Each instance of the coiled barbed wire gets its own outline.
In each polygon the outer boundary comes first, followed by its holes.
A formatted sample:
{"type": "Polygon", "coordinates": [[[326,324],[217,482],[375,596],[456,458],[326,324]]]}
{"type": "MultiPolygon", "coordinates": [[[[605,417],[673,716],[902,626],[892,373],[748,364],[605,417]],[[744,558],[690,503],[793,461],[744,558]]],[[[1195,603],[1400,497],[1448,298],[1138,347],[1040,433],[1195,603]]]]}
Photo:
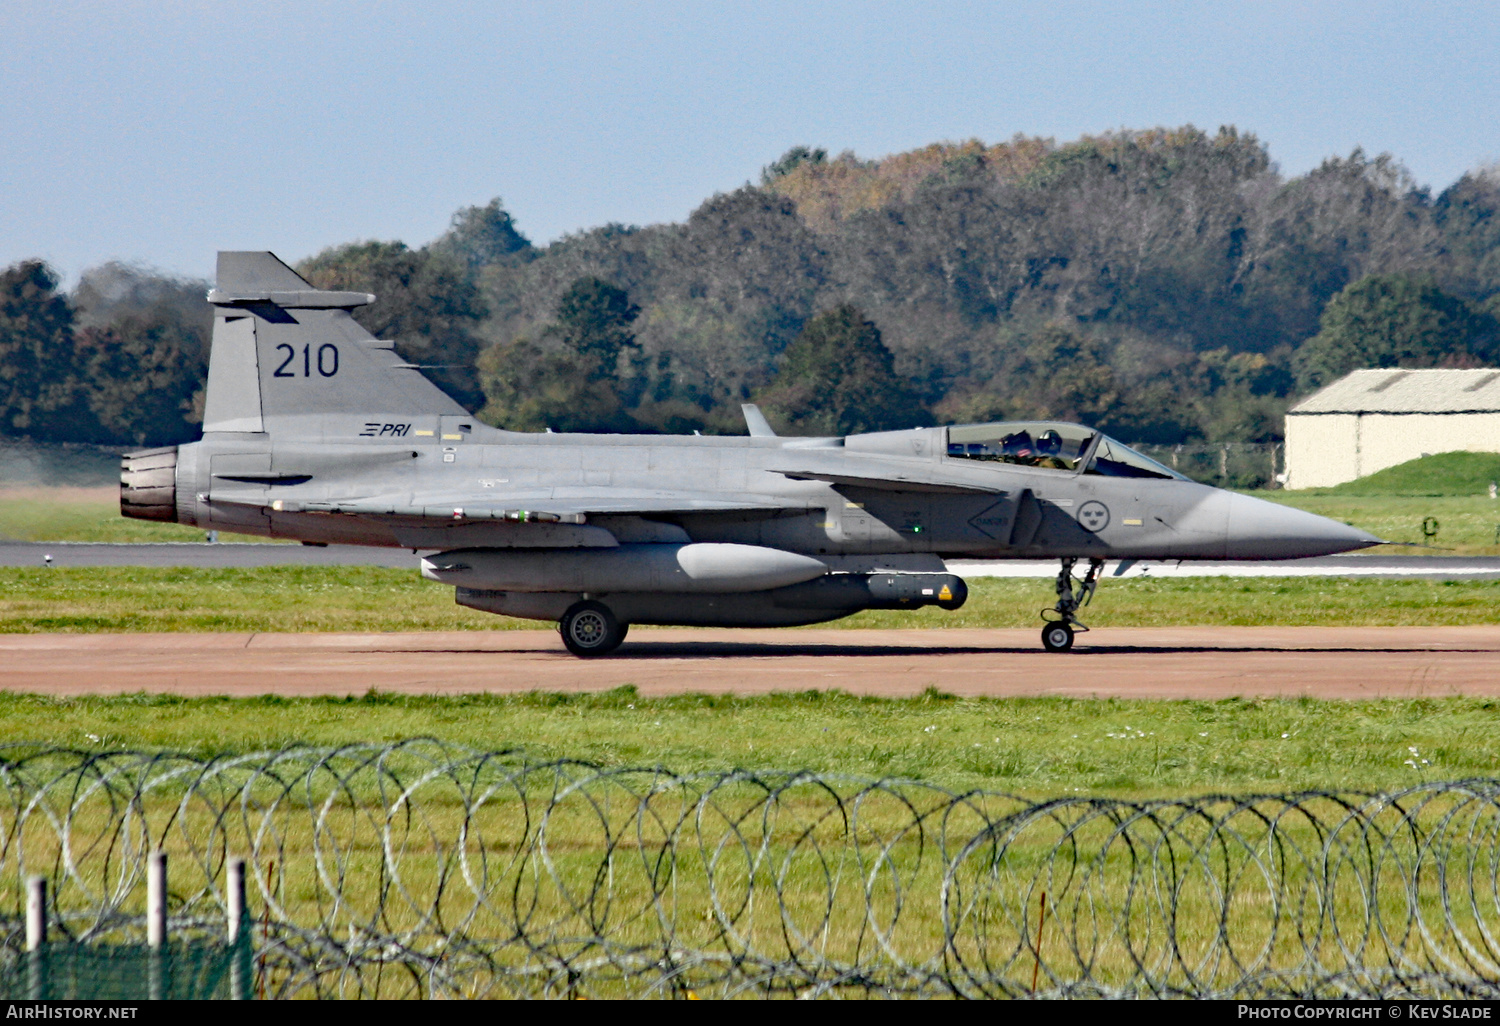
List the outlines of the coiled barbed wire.
{"type": "Polygon", "coordinates": [[[222,756],[0,748],[0,957],[19,958],[25,877],[46,875],[57,928],[77,944],[138,944],[144,930],[146,854],[168,852],[172,935],[211,941],[224,933],[226,859],[247,857],[257,989],[267,997],[895,996],[1500,997],[1500,780],[1425,783],[1393,794],[1326,792],[1137,800],[1070,796],[1042,802],[990,791],[954,792],[923,782],[757,771],[675,774],[662,769],[616,769],[419,741],[222,756]]]}

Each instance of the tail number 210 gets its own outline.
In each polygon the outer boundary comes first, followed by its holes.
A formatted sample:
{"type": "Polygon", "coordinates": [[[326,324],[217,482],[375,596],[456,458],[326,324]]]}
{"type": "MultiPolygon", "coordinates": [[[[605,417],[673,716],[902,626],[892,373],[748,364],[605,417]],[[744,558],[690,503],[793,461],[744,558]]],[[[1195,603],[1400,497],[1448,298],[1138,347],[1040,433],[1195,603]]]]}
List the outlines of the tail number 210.
{"type": "Polygon", "coordinates": [[[314,370],[321,376],[327,378],[335,376],[339,368],[339,355],[337,347],[332,344],[321,344],[314,353],[309,345],[305,345],[301,348],[300,373],[297,358],[299,354],[292,345],[283,343],[276,346],[278,352],[285,351],[285,357],[272,375],[279,378],[311,377],[314,370]]]}

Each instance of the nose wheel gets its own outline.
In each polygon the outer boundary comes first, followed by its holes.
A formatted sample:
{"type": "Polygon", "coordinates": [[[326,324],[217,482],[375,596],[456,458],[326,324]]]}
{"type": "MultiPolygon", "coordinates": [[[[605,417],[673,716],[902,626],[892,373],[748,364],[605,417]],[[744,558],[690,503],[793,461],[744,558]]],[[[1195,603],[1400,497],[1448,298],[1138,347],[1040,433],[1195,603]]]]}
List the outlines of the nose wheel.
{"type": "Polygon", "coordinates": [[[592,601],[580,601],[569,608],[562,617],[559,627],[565,645],[573,655],[583,658],[604,656],[615,650],[623,641],[628,630],[628,624],[621,624],[609,608],[601,603],[592,601]]]}
{"type": "Polygon", "coordinates": [[[1044,649],[1050,652],[1066,652],[1073,647],[1076,634],[1090,630],[1075,616],[1078,609],[1089,604],[1096,590],[1099,576],[1104,566],[1103,559],[1090,559],[1088,569],[1082,579],[1074,579],[1073,572],[1078,561],[1075,557],[1061,560],[1061,568],[1055,583],[1058,598],[1055,606],[1042,611],[1042,618],[1047,621],[1042,631],[1042,642],[1044,649]]]}
{"type": "Polygon", "coordinates": [[[1048,652],[1066,652],[1074,645],[1074,630],[1070,624],[1063,622],[1050,622],[1045,625],[1042,631],[1042,645],[1048,652]]]}

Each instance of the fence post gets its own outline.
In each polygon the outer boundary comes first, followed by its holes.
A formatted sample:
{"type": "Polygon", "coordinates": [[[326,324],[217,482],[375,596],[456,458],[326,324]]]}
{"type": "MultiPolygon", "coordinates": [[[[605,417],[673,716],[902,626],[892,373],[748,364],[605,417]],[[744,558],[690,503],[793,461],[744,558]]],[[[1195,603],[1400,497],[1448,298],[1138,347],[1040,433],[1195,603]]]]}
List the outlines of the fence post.
{"type": "Polygon", "coordinates": [[[27,951],[35,951],[46,943],[47,925],[46,895],[47,882],[44,876],[32,876],[27,879],[26,931],[27,951]]]}
{"type": "Polygon", "coordinates": [[[26,909],[26,942],[28,957],[27,997],[32,1000],[44,1000],[47,996],[47,911],[46,904],[47,882],[44,876],[31,876],[26,881],[27,900],[26,909]]]}
{"type": "Polygon", "coordinates": [[[167,942],[167,857],[165,852],[158,850],[150,853],[148,860],[147,887],[147,943],[149,950],[149,999],[154,1000],[163,1000],[168,991],[164,948],[167,942]]]}
{"type": "Polygon", "coordinates": [[[250,962],[251,932],[246,910],[246,860],[240,856],[228,859],[227,870],[227,939],[230,961],[230,1000],[249,1000],[251,991],[251,967],[250,962]]]}
{"type": "Polygon", "coordinates": [[[1220,481],[1220,487],[1227,487],[1228,479],[1228,443],[1221,444],[1220,451],[1219,471],[1220,481]]]}

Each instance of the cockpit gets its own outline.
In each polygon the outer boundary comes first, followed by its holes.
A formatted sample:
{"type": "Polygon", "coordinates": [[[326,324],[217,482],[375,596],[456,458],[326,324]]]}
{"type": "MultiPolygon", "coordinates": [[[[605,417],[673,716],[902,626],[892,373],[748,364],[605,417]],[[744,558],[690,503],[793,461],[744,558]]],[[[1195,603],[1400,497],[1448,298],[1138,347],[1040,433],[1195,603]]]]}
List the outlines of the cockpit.
{"type": "Polygon", "coordinates": [[[1077,425],[1042,422],[1010,422],[949,427],[947,452],[950,457],[1069,471],[1076,471],[1080,460],[1088,454],[1095,437],[1094,431],[1077,425]]]}
{"type": "Polygon", "coordinates": [[[1003,422],[987,424],[948,427],[947,453],[948,457],[1001,463],[1074,473],[1079,472],[1101,476],[1187,480],[1180,474],[1112,439],[1080,425],[1057,422],[1003,422]]]}

